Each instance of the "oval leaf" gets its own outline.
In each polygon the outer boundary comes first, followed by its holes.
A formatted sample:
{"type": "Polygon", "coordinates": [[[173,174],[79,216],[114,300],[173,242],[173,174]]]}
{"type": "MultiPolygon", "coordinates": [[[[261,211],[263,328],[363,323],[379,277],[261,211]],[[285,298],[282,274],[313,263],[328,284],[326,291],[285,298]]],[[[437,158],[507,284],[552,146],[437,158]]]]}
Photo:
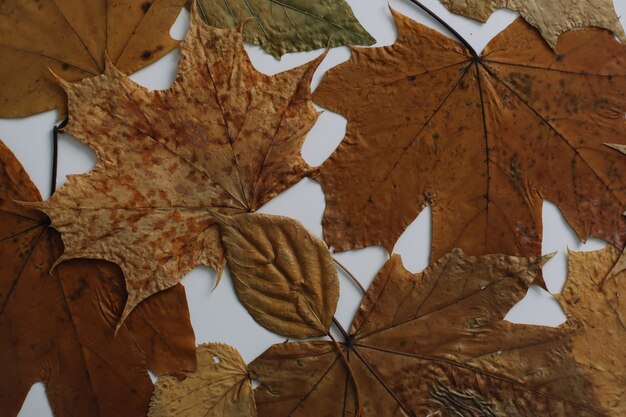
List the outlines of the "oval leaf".
{"type": "Polygon", "coordinates": [[[234,27],[244,22],[243,31],[244,39],[248,42],[259,45],[266,51],[278,59],[286,53],[305,51],[331,46],[352,45],[373,45],[376,41],[362,26],[354,15],[348,3],[344,0],[327,0],[321,1],[299,0],[259,0],[252,2],[245,0],[195,0],[202,19],[211,26],[223,28],[234,27]]]}
{"type": "Polygon", "coordinates": [[[319,239],[311,235],[299,222],[285,217],[259,214],[244,214],[230,217],[218,216],[222,232],[222,242],[237,294],[240,300],[256,321],[273,332],[288,337],[305,338],[325,335],[329,328],[338,300],[339,291],[337,275],[328,247],[319,239]]]}
{"type": "Polygon", "coordinates": [[[253,417],[257,415],[253,391],[246,365],[238,351],[229,345],[218,343],[212,343],[198,346],[197,351],[198,370],[194,373],[185,373],[185,379],[181,380],[173,376],[162,377],[156,384],[150,407],[149,417],[193,417],[197,416],[212,417],[236,416],[241,417],[253,417]]]}

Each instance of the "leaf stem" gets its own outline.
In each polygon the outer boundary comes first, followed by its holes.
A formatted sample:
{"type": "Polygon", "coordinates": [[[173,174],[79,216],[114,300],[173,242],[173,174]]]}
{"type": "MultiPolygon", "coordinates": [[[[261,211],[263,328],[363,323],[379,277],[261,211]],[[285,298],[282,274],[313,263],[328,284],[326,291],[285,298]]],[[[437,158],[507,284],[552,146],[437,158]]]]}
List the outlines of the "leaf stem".
{"type": "Polygon", "coordinates": [[[56,124],[53,128],[53,133],[52,137],[53,141],[53,146],[52,167],[51,178],[50,197],[55,193],[57,185],[56,180],[57,180],[58,164],[58,134],[63,132],[63,128],[67,126],[68,120],[67,117],[57,126],[56,124]]]}
{"type": "MultiPolygon", "coordinates": [[[[329,331],[328,335],[332,341],[335,345],[343,362],[346,367],[349,374],[352,382],[354,386],[355,394],[356,409],[354,416],[357,417],[361,417],[362,413],[361,406],[360,392],[358,384],[351,366],[347,357],[344,351],[341,346],[332,335],[329,331]]],[[[333,322],[338,325],[341,330],[342,328],[333,316],[333,322]]],[[[344,402],[345,404],[345,397],[344,402]]]]}
{"type": "MultiPolygon", "coordinates": [[[[335,317],[333,315],[332,321],[334,325],[335,325],[342,335],[343,338],[346,343],[349,341],[350,337],[349,335],[343,327],[335,317]]],[[[332,335],[331,338],[332,340],[332,335]]]]}
{"type": "Polygon", "coordinates": [[[443,26],[456,38],[468,49],[475,61],[476,60],[480,60],[480,56],[465,38],[451,26],[445,21],[431,10],[425,6],[418,0],[408,0],[417,6],[443,26]]]}
{"type": "Polygon", "coordinates": [[[364,295],[366,292],[366,290],[362,285],[350,271],[342,264],[335,258],[333,256],[333,260],[337,266],[339,266],[353,282],[361,291],[364,295]]]}

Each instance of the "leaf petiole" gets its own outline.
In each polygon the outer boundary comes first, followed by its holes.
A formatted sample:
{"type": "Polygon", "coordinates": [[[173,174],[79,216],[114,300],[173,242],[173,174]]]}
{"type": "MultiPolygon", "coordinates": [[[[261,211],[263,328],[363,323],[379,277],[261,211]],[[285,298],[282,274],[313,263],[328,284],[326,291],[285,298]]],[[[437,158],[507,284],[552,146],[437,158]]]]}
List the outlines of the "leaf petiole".
{"type": "Polygon", "coordinates": [[[425,6],[418,0],[408,0],[417,6],[443,26],[459,41],[468,49],[472,56],[476,61],[480,60],[480,56],[467,40],[457,31],[440,17],[431,10],[425,6]]]}
{"type": "Polygon", "coordinates": [[[56,124],[53,128],[53,136],[52,134],[53,142],[53,153],[52,162],[51,183],[50,194],[51,196],[55,193],[57,184],[56,183],[58,167],[58,134],[63,132],[63,128],[67,126],[68,119],[67,117],[57,126],[56,124]]]}

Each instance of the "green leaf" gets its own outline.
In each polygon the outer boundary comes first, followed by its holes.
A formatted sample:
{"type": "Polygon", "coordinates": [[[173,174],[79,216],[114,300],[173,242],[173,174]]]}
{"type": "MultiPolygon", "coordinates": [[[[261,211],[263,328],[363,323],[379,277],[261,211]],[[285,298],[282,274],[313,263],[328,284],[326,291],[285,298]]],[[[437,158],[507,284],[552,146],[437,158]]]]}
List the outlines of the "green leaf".
{"type": "Polygon", "coordinates": [[[307,51],[324,47],[355,44],[362,45],[372,45],[376,41],[360,24],[353,14],[349,5],[343,0],[195,0],[199,13],[209,25],[223,28],[232,27],[244,22],[244,38],[246,42],[260,45],[263,49],[277,58],[288,52],[307,51]]]}

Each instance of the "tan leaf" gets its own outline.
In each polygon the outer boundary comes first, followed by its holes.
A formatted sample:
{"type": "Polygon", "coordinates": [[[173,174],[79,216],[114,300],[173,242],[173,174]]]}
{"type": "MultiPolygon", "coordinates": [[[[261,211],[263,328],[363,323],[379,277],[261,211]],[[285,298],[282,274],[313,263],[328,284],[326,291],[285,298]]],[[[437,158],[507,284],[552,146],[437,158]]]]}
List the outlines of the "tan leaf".
{"type": "Polygon", "coordinates": [[[605,144],[605,145],[610,147],[626,155],[626,145],[620,144],[605,144]]]}
{"type": "Polygon", "coordinates": [[[433,238],[431,259],[437,259],[457,246],[472,255],[503,253],[524,256],[541,254],[543,199],[555,202],[582,241],[593,235],[622,248],[626,239],[626,219],[622,215],[626,202],[626,157],[603,143],[626,144],[626,47],[613,39],[609,32],[598,29],[582,29],[561,35],[558,56],[549,48],[534,29],[520,18],[492,40],[481,56],[476,58],[461,44],[394,12],[400,36],[394,46],[355,49],[351,60],[330,70],[313,96],[319,104],[348,117],[347,135],[333,155],[321,167],[319,179],[325,191],[327,206],[324,219],[324,237],[328,245],[340,250],[383,244],[390,251],[404,229],[413,221],[426,203],[432,207],[433,238]]]}
{"type": "Polygon", "coordinates": [[[184,290],[180,285],[153,297],[140,306],[115,336],[114,331],[126,298],[121,271],[114,265],[103,261],[79,260],[64,262],[51,272],[52,265],[63,248],[57,232],[48,227],[49,221],[42,213],[15,204],[12,200],[34,201],[41,200],[38,192],[12,153],[0,141],[0,375],[0,402],[2,416],[16,416],[31,386],[38,381],[44,382],[54,416],[136,417],[147,413],[152,387],[147,368],[159,374],[174,373],[195,370],[195,345],[184,290]]]}
{"type": "Polygon", "coordinates": [[[574,355],[577,361],[585,367],[592,383],[595,396],[599,398],[608,416],[617,417],[626,415],[626,304],[623,299],[626,289],[626,277],[623,272],[617,275],[611,280],[606,281],[605,277],[618,258],[619,252],[614,248],[609,246],[604,249],[586,253],[569,252],[569,261],[568,278],[562,293],[557,297],[571,321],[580,328],[574,339],[574,355]]]}
{"type": "Polygon", "coordinates": [[[257,417],[252,386],[246,365],[237,350],[228,345],[217,343],[210,343],[198,346],[197,351],[198,370],[194,373],[186,373],[183,380],[176,377],[162,377],[157,381],[150,406],[148,417],[257,417]]]}
{"type": "Polygon", "coordinates": [[[202,24],[194,12],[188,35],[181,45],[181,59],[177,79],[168,90],[151,92],[136,84],[110,65],[103,75],[72,84],[64,83],[69,99],[70,121],[66,130],[97,151],[98,163],[94,170],[84,175],[70,176],[66,184],[49,201],[36,205],[51,216],[54,225],[62,234],[66,249],[62,259],[81,257],[111,260],[121,266],[126,278],[129,297],[122,319],[142,300],[157,292],[176,285],[185,274],[198,265],[207,265],[221,271],[224,261],[218,228],[211,213],[234,214],[254,211],[274,196],[303,178],[310,169],[300,155],[301,144],[318,116],[310,100],[310,80],[321,58],[311,63],[274,76],[263,75],[254,69],[245,52],[240,32],[235,29],[214,29],[202,24]]]}
{"type": "Polygon", "coordinates": [[[613,0],[587,0],[583,1],[575,0],[441,0],[444,6],[454,13],[459,14],[485,22],[494,11],[501,8],[506,8],[517,11],[529,23],[538,29],[545,40],[552,48],[560,51],[557,46],[557,40],[561,34],[575,28],[592,27],[605,28],[612,32],[624,42],[626,42],[626,35],[613,6],[613,0]]]}
{"type": "Polygon", "coordinates": [[[66,112],[66,94],[53,79],[50,70],[63,79],[73,81],[101,74],[105,68],[105,54],[122,72],[131,73],[155,61],[176,47],[178,43],[169,36],[169,30],[186,0],[5,0],[0,3],[0,79],[5,81],[0,84],[0,117],[21,117],[59,107],[61,118],[66,112]]]}
{"type": "Polygon", "coordinates": [[[347,357],[358,387],[359,396],[336,347],[328,342],[286,343],[273,346],[250,365],[251,374],[262,384],[256,390],[257,408],[261,417],[322,417],[355,416],[358,408],[362,408],[363,417],[430,416],[450,417],[475,416],[519,417],[525,416],[583,417],[604,415],[581,368],[577,365],[571,353],[571,330],[512,324],[502,319],[512,306],[522,298],[541,267],[541,258],[529,259],[498,255],[469,257],[455,250],[421,273],[413,275],[404,269],[399,256],[393,256],[376,276],[353,322],[349,338],[340,349],[347,357]]]}
{"type": "Polygon", "coordinates": [[[615,263],[613,267],[608,273],[606,276],[605,280],[609,280],[620,274],[625,271],[626,271],[626,251],[624,251],[619,258],[615,263]]]}
{"type": "Polygon", "coordinates": [[[287,337],[304,338],[327,335],[339,297],[339,286],[332,256],[324,243],[309,233],[299,222],[285,217],[259,214],[243,214],[229,217],[221,216],[219,220],[226,257],[238,297],[256,321],[273,332],[287,337]]]}

